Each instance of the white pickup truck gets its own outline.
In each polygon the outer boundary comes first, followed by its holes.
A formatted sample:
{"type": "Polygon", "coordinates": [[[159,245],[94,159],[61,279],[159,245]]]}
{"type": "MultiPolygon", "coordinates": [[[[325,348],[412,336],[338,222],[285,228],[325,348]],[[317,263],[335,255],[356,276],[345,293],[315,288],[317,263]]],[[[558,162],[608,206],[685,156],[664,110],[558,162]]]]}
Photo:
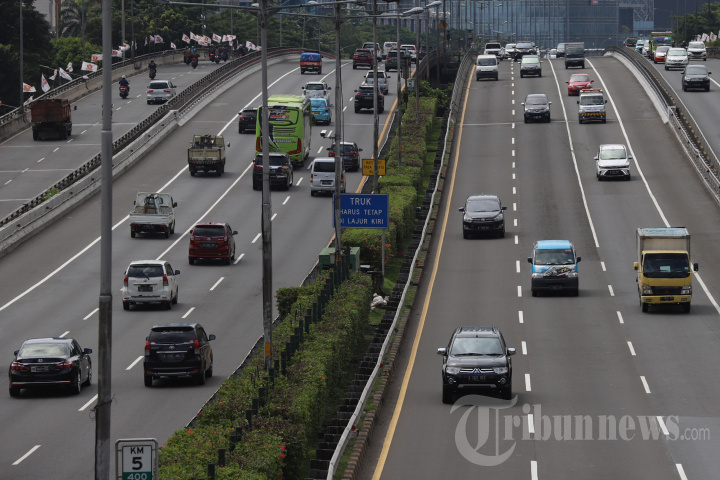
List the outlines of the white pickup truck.
{"type": "MultiPolygon", "coordinates": [[[[384,71],[380,70],[377,72],[378,82],[378,89],[383,95],[387,95],[389,91],[388,80],[391,77],[384,71]]],[[[369,85],[373,85],[374,77],[374,72],[371,70],[367,72],[365,78],[365,82],[369,85]]]]}
{"type": "Polygon", "coordinates": [[[166,239],[175,231],[175,224],[174,207],[178,206],[169,193],[158,193],[138,192],[134,205],[134,210],[129,214],[130,233],[132,238],[135,238],[137,233],[163,233],[166,239]]]}

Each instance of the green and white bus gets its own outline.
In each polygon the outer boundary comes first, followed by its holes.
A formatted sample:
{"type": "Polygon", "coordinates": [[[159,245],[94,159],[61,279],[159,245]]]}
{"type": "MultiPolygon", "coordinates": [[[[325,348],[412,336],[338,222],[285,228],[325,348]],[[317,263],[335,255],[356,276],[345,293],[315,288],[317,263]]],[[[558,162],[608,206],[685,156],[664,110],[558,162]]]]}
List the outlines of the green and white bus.
{"type": "MultiPolygon", "coordinates": [[[[312,116],[310,102],[307,97],[295,95],[273,95],[268,98],[270,151],[287,153],[294,165],[302,165],[310,153],[312,116]]],[[[256,135],[256,155],[262,154],[262,107],[258,108],[256,135]]]]}

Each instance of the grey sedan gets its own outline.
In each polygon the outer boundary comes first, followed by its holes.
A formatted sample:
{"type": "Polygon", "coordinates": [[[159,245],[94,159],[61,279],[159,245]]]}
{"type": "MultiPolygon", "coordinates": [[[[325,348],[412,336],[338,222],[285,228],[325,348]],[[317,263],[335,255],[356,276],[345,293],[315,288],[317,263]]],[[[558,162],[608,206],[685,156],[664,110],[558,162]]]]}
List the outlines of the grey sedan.
{"type": "Polygon", "coordinates": [[[176,95],[176,87],[168,80],[152,80],[148,86],[147,91],[147,104],[156,103],[164,103],[176,95]]]}

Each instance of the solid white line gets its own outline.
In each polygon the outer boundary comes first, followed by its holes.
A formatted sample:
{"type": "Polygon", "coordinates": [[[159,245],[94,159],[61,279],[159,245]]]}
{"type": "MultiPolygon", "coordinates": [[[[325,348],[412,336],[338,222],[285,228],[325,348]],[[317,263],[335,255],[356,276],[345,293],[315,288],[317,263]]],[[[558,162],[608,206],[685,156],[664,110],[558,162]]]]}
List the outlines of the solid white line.
{"type": "Polygon", "coordinates": [[[24,455],[17,460],[12,464],[14,466],[19,464],[41,446],[42,445],[36,445],[31,449],[24,455]]]}
{"type": "Polygon", "coordinates": [[[537,461],[531,461],[531,480],[538,480],[537,465],[537,461]]]}
{"type": "Polygon", "coordinates": [[[669,432],[663,418],[661,416],[657,416],[658,423],[664,435],[669,435],[669,432]]]}
{"type": "Polygon", "coordinates": [[[636,353],[632,344],[631,341],[627,341],[628,346],[632,356],[636,356],[636,353]]]}
{"type": "Polygon", "coordinates": [[[523,311],[518,311],[519,324],[520,323],[524,323],[524,318],[523,311]]]}
{"type": "Polygon", "coordinates": [[[624,322],[622,315],[620,311],[618,311],[616,312],[619,320],[619,323],[623,324],[624,322]]]}
{"type": "Polygon", "coordinates": [[[285,200],[283,201],[282,205],[284,205],[289,201],[290,197],[291,196],[287,196],[285,200]]]}
{"type": "Polygon", "coordinates": [[[210,291],[212,291],[223,281],[225,277],[220,277],[220,278],[210,289],[210,291]]]}
{"type": "Polygon", "coordinates": [[[245,254],[243,253],[239,255],[237,259],[236,259],[234,263],[235,265],[243,258],[245,254]]]}
{"type": "Polygon", "coordinates": [[[610,291],[610,296],[614,296],[614,292],[612,286],[610,285],[608,285],[609,293],[610,291]]]}
{"type": "Polygon", "coordinates": [[[63,338],[71,332],[67,331],[65,332],[59,336],[59,338],[63,338]]]}
{"type": "Polygon", "coordinates": [[[681,479],[683,480],[687,480],[687,477],[681,464],[677,462],[676,467],[677,469],[681,479]]]}
{"type": "Polygon", "coordinates": [[[529,392],[531,391],[531,385],[530,378],[530,374],[525,374],[525,379],[526,391],[529,392]]]}
{"type": "Polygon", "coordinates": [[[528,413],[528,433],[533,434],[535,433],[534,422],[534,414],[530,413],[529,415],[528,413]]]}
{"type": "Polygon", "coordinates": [[[520,261],[518,260],[516,260],[516,272],[519,273],[520,273],[520,261]]]}
{"type": "Polygon", "coordinates": [[[299,186],[303,179],[302,177],[296,182],[295,186],[299,186]]]}
{"type": "Polygon", "coordinates": [[[277,214],[278,213],[274,213],[271,218],[271,222],[272,221],[276,218],[277,214]]]}
{"type": "Polygon", "coordinates": [[[251,243],[253,244],[257,242],[257,240],[261,237],[261,233],[258,233],[252,241],[251,243]]]}
{"type": "Polygon", "coordinates": [[[144,354],[143,356],[140,356],[136,359],[127,367],[126,366],[126,371],[128,371],[132,369],[138,362],[144,358],[144,354]]]}
{"type": "Polygon", "coordinates": [[[524,341],[521,342],[522,353],[523,355],[527,355],[527,351],[526,342],[524,341]]]}
{"type": "Polygon", "coordinates": [[[96,308],[87,315],[83,318],[83,320],[87,320],[88,319],[97,312],[99,311],[99,308],[96,308]]]}
{"type": "Polygon", "coordinates": [[[85,404],[77,411],[83,411],[98,399],[98,395],[96,394],[85,404]]]}
{"type": "Polygon", "coordinates": [[[522,297],[522,287],[520,285],[517,287],[517,291],[518,297],[522,297]]]}
{"type": "Polygon", "coordinates": [[[606,271],[606,267],[604,261],[602,261],[600,262],[602,271],[604,272],[606,271]]]}
{"type": "Polygon", "coordinates": [[[196,307],[192,306],[181,318],[183,319],[187,318],[194,310],[196,307]]]}
{"type": "Polygon", "coordinates": [[[644,376],[640,376],[642,382],[646,393],[650,394],[651,392],[649,388],[648,384],[644,376]]]}

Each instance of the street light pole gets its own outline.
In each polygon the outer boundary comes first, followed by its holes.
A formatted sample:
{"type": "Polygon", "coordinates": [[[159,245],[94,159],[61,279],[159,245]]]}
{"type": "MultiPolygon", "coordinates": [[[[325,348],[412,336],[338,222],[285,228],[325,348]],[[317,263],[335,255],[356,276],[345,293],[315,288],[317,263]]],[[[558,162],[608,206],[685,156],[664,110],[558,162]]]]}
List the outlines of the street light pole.
{"type": "Polygon", "coordinates": [[[373,98],[373,172],[373,193],[378,193],[379,167],[378,163],[379,149],[379,124],[378,101],[378,76],[377,53],[377,17],[378,13],[377,8],[377,0],[373,0],[373,49],[373,89],[374,93],[373,98]]]}
{"type": "MultiPolygon", "coordinates": [[[[342,133],[342,108],[341,85],[341,67],[340,30],[342,22],[341,17],[341,3],[335,3],[335,68],[335,109],[336,125],[334,141],[335,147],[335,187],[334,210],[335,240],[335,266],[340,265],[341,257],[341,199],[341,185],[343,166],[342,133]]],[[[377,85],[377,77],[374,77],[374,84],[377,85]]]]}
{"type": "Polygon", "coordinates": [[[397,80],[397,97],[399,118],[398,125],[398,166],[402,167],[402,117],[401,76],[402,69],[401,62],[402,61],[400,46],[400,15],[398,12],[396,19],[396,54],[398,71],[397,80]]]}

